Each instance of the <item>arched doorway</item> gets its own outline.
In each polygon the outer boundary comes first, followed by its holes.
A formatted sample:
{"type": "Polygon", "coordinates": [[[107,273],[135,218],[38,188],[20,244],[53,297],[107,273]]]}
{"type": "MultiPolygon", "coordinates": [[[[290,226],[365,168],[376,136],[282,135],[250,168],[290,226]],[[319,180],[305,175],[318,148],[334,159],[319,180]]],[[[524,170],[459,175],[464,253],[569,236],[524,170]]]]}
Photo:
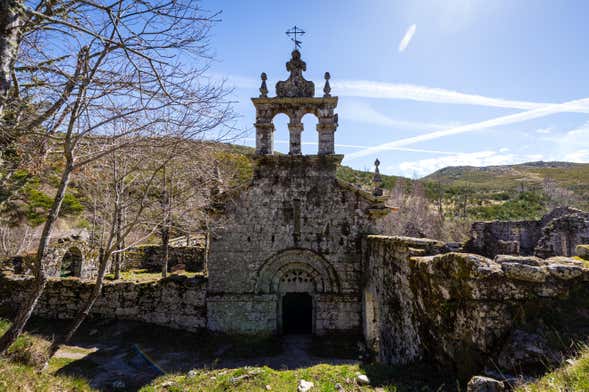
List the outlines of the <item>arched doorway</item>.
{"type": "Polygon", "coordinates": [[[80,277],[83,258],[81,251],[75,247],[71,247],[65,254],[62,259],[61,263],[60,276],[63,277],[80,277]]]}
{"type": "Polygon", "coordinates": [[[311,334],[313,331],[313,297],[308,293],[285,293],[282,298],[282,329],[284,334],[311,334]]]}
{"type": "Polygon", "coordinates": [[[276,323],[276,333],[317,333],[317,320],[320,310],[320,302],[319,298],[327,293],[339,293],[339,284],[335,270],[324,258],[309,250],[303,249],[289,249],[273,256],[264,263],[258,272],[258,278],[256,284],[256,294],[276,294],[276,323]]]}

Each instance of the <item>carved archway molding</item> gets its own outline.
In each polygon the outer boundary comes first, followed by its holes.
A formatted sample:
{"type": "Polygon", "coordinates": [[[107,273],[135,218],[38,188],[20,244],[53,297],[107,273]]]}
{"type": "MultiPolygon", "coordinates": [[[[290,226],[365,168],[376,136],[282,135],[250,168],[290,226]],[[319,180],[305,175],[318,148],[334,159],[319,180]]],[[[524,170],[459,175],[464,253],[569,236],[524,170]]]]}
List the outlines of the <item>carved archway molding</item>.
{"type": "Polygon", "coordinates": [[[312,291],[316,293],[338,293],[340,289],[339,281],[335,270],[331,264],[321,256],[311,250],[305,249],[288,249],[272,256],[264,262],[258,271],[255,289],[256,293],[261,294],[279,293],[285,291],[312,291]]]}

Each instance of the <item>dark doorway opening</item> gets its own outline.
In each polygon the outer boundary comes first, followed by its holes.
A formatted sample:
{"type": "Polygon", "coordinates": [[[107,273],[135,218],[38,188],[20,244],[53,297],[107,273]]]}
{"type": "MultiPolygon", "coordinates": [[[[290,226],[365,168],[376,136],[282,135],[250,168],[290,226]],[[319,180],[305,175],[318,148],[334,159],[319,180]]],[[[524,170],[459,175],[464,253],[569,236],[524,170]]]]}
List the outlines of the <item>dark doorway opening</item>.
{"type": "Polygon", "coordinates": [[[283,296],[282,307],[282,319],[283,333],[288,334],[312,334],[312,297],[307,293],[288,293],[283,296]]]}
{"type": "Polygon", "coordinates": [[[61,277],[79,277],[81,274],[82,254],[80,250],[74,247],[69,249],[62,259],[61,265],[61,269],[60,273],[61,277]]]}

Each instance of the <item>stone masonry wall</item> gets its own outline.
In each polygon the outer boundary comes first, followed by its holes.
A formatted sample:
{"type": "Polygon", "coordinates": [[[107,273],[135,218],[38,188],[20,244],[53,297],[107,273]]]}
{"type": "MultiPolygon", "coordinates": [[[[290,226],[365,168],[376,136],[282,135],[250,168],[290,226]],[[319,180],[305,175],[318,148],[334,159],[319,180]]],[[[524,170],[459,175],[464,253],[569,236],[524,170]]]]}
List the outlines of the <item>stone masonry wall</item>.
{"type": "Polygon", "coordinates": [[[573,256],[575,246],[589,240],[589,213],[567,207],[560,207],[553,210],[539,220],[474,222],[471,229],[471,237],[464,247],[466,251],[492,258],[499,254],[526,255],[537,255],[542,257],[559,256],[573,256]]]}
{"type": "Polygon", "coordinates": [[[549,341],[558,339],[548,336],[554,332],[563,343],[567,336],[589,337],[589,314],[585,311],[589,305],[589,269],[579,260],[563,257],[544,259],[519,256],[498,256],[493,260],[479,255],[464,253],[439,253],[444,247],[436,241],[410,239],[399,237],[369,236],[366,244],[365,335],[382,362],[397,364],[406,363],[426,358],[454,366],[459,373],[468,375],[487,366],[513,372],[515,368],[532,367],[549,361],[556,356],[548,353],[549,341]]]}
{"type": "MultiPolygon", "coordinates": [[[[202,272],[204,269],[205,251],[204,247],[196,246],[174,246],[169,248],[169,254],[168,267],[171,271],[176,265],[184,265],[186,271],[197,272],[202,272]]],[[[140,260],[138,264],[140,268],[144,268],[153,271],[161,271],[163,256],[163,250],[161,246],[153,245],[148,246],[143,246],[131,249],[131,252],[137,254],[135,257],[139,256],[140,260]]]]}
{"type": "MultiPolygon", "coordinates": [[[[190,278],[183,276],[172,276],[168,279],[142,283],[134,282],[105,282],[102,293],[91,311],[91,317],[141,321],[181,329],[195,331],[206,327],[206,279],[202,277],[190,278]]],[[[94,283],[73,278],[55,279],[51,278],[35,310],[36,315],[52,319],[70,319],[76,316],[80,308],[91,292],[94,283]]],[[[0,307],[6,307],[16,310],[19,303],[23,301],[30,283],[30,278],[18,278],[1,275],[0,280],[0,307]]]]}
{"type": "Polygon", "coordinates": [[[208,263],[209,285],[209,327],[213,330],[229,332],[281,332],[281,297],[286,292],[307,292],[313,297],[314,333],[321,334],[332,332],[361,331],[361,238],[372,230],[372,217],[383,207],[378,200],[337,180],[334,174],[342,156],[258,156],[252,183],[245,189],[224,196],[223,229],[212,235],[208,263]]]}

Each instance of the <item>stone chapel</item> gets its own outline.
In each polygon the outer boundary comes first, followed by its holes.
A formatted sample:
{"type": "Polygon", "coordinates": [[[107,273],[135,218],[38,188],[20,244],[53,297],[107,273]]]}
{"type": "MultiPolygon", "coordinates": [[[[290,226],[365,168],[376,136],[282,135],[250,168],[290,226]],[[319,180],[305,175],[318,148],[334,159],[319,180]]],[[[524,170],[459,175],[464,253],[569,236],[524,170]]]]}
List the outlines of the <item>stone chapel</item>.
{"type": "Polygon", "coordinates": [[[262,83],[259,97],[251,99],[256,110],[256,149],[253,181],[243,190],[228,196],[224,211],[226,222],[222,230],[211,239],[208,262],[207,323],[210,330],[229,333],[362,333],[362,239],[372,232],[374,219],[386,211],[378,193],[371,195],[337,179],[336,171],[344,156],[335,154],[334,138],[338,123],[337,109],[338,97],[330,95],[329,73],[325,72],[325,84],[322,96],[316,96],[314,83],[305,79],[306,64],[301,58],[301,53],[296,48],[285,67],[291,73],[287,80],[276,83],[276,97],[269,96],[266,73],[261,74],[262,83]],[[312,113],[317,119],[318,150],[316,155],[301,155],[302,116],[312,113]],[[288,155],[274,153],[274,117],[282,112],[289,117],[288,127],[290,139],[288,155]]]}

